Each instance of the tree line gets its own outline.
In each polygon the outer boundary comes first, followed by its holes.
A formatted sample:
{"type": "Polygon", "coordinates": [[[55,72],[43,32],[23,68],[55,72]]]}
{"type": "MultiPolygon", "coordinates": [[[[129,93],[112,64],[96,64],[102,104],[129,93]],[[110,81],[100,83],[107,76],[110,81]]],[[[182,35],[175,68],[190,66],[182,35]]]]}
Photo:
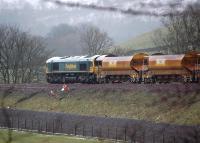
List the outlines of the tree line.
{"type": "Polygon", "coordinates": [[[50,53],[47,49],[44,42],[43,38],[38,36],[34,36],[28,33],[21,30],[17,26],[1,25],[0,26],[0,80],[4,83],[29,83],[33,81],[35,77],[44,65],[46,60],[50,53]]]}
{"type": "Polygon", "coordinates": [[[157,32],[157,33],[154,38],[153,37],[155,46],[159,47],[163,47],[165,51],[169,53],[180,54],[193,50],[200,51],[200,12],[199,5],[189,5],[183,12],[179,13],[172,14],[162,19],[163,27],[164,25],[165,30],[157,32]]]}
{"type": "MultiPolygon", "coordinates": [[[[182,11],[175,11],[171,13],[167,16],[165,17],[161,17],[161,21],[163,25],[163,29],[157,32],[156,32],[153,38],[153,40],[154,46],[166,52],[164,53],[171,54],[183,54],[188,52],[189,51],[200,51],[200,4],[195,4],[197,5],[189,5],[182,11]]],[[[85,52],[91,54],[89,55],[100,54],[107,54],[109,53],[117,55],[130,55],[129,50],[123,48],[118,45],[114,45],[114,44],[111,38],[110,38],[106,32],[102,33],[98,28],[92,27],[88,27],[85,32],[82,36],[82,43],[85,52]],[[101,49],[101,45],[104,45],[101,49]]]]}
{"type": "MultiPolygon", "coordinates": [[[[0,81],[3,81],[3,83],[30,83],[35,79],[39,79],[39,72],[44,73],[45,71],[44,67],[46,59],[51,55],[51,51],[47,49],[46,40],[42,37],[38,36],[34,36],[27,32],[22,31],[19,27],[15,26],[4,25],[0,25],[0,81]]],[[[168,17],[164,17],[162,21],[164,28],[164,32],[159,32],[154,36],[153,40],[156,47],[163,47],[163,49],[169,53],[177,54],[181,54],[191,50],[200,51],[200,9],[196,6],[188,6],[183,12],[169,15],[168,17]]],[[[91,56],[97,54],[106,54],[111,53],[117,55],[125,55],[129,52],[119,46],[115,46],[112,39],[108,35],[106,32],[102,31],[97,27],[90,25],[86,24],[79,28],[76,32],[78,31],[78,35],[80,46],[82,50],[81,54],[86,54],[91,56]]]]}

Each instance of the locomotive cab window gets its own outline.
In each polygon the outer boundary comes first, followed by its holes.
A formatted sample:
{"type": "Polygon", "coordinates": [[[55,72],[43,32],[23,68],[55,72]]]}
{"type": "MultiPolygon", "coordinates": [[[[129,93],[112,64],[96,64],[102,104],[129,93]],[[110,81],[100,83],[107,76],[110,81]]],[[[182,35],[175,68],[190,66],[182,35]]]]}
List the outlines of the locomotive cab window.
{"type": "Polygon", "coordinates": [[[53,63],[53,71],[58,71],[59,69],[59,63],[53,63]]]}
{"type": "Polygon", "coordinates": [[[80,71],[84,71],[87,70],[87,65],[85,64],[80,64],[80,71]]]}

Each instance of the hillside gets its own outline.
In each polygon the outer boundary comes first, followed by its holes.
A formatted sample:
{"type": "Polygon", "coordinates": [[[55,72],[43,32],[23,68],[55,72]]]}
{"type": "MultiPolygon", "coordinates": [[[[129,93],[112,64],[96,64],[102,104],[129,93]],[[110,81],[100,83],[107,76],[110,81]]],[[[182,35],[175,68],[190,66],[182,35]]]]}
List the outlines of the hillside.
{"type": "Polygon", "coordinates": [[[13,102],[14,103],[22,98],[26,98],[28,94],[24,93],[16,92],[7,97],[5,101],[6,106],[10,106],[12,108],[26,109],[40,111],[51,111],[62,112],[85,115],[91,115],[107,117],[111,117],[126,118],[144,120],[156,122],[161,122],[177,124],[186,124],[193,125],[200,124],[200,88],[198,84],[182,84],[176,83],[168,84],[142,85],[144,84],[138,85],[125,83],[123,84],[100,84],[93,85],[81,84],[70,84],[70,92],[66,94],[59,93],[62,86],[58,89],[58,96],[54,97],[51,97],[46,93],[39,94],[25,101],[13,106],[13,102]]]}
{"type": "Polygon", "coordinates": [[[152,31],[145,33],[142,34],[138,36],[131,38],[131,39],[120,44],[121,47],[126,49],[135,50],[150,48],[156,47],[155,46],[153,42],[153,37],[160,31],[165,33],[166,31],[166,29],[164,28],[159,28],[157,29],[156,29],[152,31]]]}

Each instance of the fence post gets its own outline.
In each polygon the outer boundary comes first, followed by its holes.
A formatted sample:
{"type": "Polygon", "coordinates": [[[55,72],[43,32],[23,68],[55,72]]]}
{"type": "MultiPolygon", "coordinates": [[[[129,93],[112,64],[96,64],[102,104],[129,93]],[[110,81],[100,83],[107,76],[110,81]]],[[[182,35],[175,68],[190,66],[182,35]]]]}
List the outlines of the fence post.
{"type": "Polygon", "coordinates": [[[143,134],[143,143],[145,143],[145,134],[146,134],[144,129],[143,134]]]}
{"type": "Polygon", "coordinates": [[[108,140],[109,138],[110,134],[109,136],[110,132],[109,126],[108,125],[107,136],[108,140]]]}
{"type": "Polygon", "coordinates": [[[93,129],[93,124],[92,127],[92,138],[94,134],[93,129]]]}
{"type": "Polygon", "coordinates": [[[33,120],[31,118],[31,130],[33,130],[33,120]]]}
{"type": "Polygon", "coordinates": [[[176,143],[176,139],[174,135],[173,138],[173,143],[176,143]]]}
{"type": "Polygon", "coordinates": [[[133,139],[134,143],[136,143],[136,131],[133,139]]]}
{"type": "Polygon", "coordinates": [[[116,142],[117,140],[117,131],[118,131],[116,126],[116,132],[115,130],[116,136],[116,142]]]}
{"type": "Polygon", "coordinates": [[[196,134],[196,143],[200,142],[199,141],[199,134],[197,129],[196,134]]]}
{"type": "Polygon", "coordinates": [[[155,143],[155,131],[153,134],[153,143],[155,143]]]}
{"type": "Polygon", "coordinates": [[[84,135],[85,131],[85,126],[83,124],[82,130],[82,134],[84,137],[85,133],[84,135]]]}
{"type": "Polygon", "coordinates": [[[48,125],[47,124],[47,120],[45,123],[45,131],[47,134],[47,129],[48,125]]]}
{"type": "Polygon", "coordinates": [[[166,142],[165,141],[165,136],[163,131],[162,140],[163,138],[162,143],[166,142]]]}
{"type": "Polygon", "coordinates": [[[13,118],[11,116],[11,128],[13,128],[13,118]]]}
{"type": "Polygon", "coordinates": [[[60,133],[63,133],[62,121],[60,124],[60,133]]]}
{"type": "Polygon", "coordinates": [[[52,127],[53,125],[52,129],[53,135],[55,131],[54,128],[54,121],[53,119],[53,123],[52,127]]]}
{"type": "Polygon", "coordinates": [[[38,132],[40,132],[40,120],[38,120],[38,132]]]}
{"type": "Polygon", "coordinates": [[[19,131],[19,117],[18,115],[17,122],[17,128],[19,131]]]}
{"type": "MultiPolygon", "coordinates": [[[[0,127],[2,127],[2,119],[0,117],[0,127]]],[[[0,110],[0,112],[1,112],[1,111],[0,110]]]]}
{"type": "Polygon", "coordinates": [[[100,127],[100,138],[102,138],[102,127],[100,127]]]}
{"type": "Polygon", "coordinates": [[[76,137],[77,128],[76,124],[74,127],[74,134],[76,137]]]}
{"type": "Polygon", "coordinates": [[[25,125],[24,126],[26,130],[26,123],[27,125],[26,121],[27,123],[26,118],[24,122],[25,125]]]}
{"type": "Polygon", "coordinates": [[[126,139],[127,129],[125,127],[124,134],[124,141],[126,141],[126,139]]]}

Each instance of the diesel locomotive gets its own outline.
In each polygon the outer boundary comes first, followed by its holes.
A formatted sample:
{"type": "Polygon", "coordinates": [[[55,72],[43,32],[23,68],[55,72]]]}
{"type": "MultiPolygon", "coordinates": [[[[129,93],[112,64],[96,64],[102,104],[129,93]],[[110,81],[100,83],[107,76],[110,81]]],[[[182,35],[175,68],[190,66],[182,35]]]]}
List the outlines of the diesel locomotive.
{"type": "Polygon", "coordinates": [[[72,83],[76,82],[85,83],[99,83],[120,82],[124,82],[129,81],[133,83],[141,83],[172,82],[200,82],[200,53],[195,51],[191,51],[185,54],[175,55],[166,55],[159,53],[151,55],[144,53],[138,53],[131,56],[123,56],[105,55],[83,56],[55,57],[51,58],[46,61],[46,72],[47,82],[52,83],[72,83]]]}

